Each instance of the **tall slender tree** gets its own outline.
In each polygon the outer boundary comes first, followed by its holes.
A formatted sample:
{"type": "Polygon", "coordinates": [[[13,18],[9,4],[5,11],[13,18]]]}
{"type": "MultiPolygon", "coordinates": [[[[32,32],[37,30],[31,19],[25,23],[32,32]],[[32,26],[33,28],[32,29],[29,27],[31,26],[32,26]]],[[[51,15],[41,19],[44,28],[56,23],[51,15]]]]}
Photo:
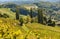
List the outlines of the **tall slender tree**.
{"type": "Polygon", "coordinates": [[[20,7],[16,6],[16,20],[19,20],[19,8],[20,7]]]}
{"type": "Polygon", "coordinates": [[[33,18],[33,11],[31,7],[30,12],[30,17],[33,18]]]}
{"type": "Polygon", "coordinates": [[[38,9],[38,23],[39,23],[43,24],[43,9],[38,9]]]}
{"type": "Polygon", "coordinates": [[[33,11],[31,7],[30,12],[31,24],[33,22],[32,17],[33,19],[33,11]]]}

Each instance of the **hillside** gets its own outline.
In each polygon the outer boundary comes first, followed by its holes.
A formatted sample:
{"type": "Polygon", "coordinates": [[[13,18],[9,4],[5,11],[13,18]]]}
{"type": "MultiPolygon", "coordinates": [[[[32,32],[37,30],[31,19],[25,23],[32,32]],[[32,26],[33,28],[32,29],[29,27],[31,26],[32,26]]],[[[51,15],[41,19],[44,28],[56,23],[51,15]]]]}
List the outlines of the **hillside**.
{"type": "Polygon", "coordinates": [[[46,26],[41,24],[35,23],[31,23],[25,24],[22,26],[19,25],[19,21],[7,18],[0,18],[0,38],[7,39],[59,39],[60,37],[60,28],[58,27],[54,27],[46,26]],[[36,24],[36,25],[35,26],[35,24],[36,24]]]}
{"type": "Polygon", "coordinates": [[[14,19],[15,17],[15,13],[10,10],[10,8],[0,8],[0,14],[7,14],[9,17],[10,18],[14,19]]]}
{"type": "Polygon", "coordinates": [[[56,20],[60,20],[60,13],[59,15],[60,7],[60,3],[58,2],[39,2],[37,3],[33,3],[35,4],[40,8],[44,8],[45,9],[45,13],[44,14],[46,13],[46,16],[49,18],[50,15],[52,15],[50,16],[56,20]]]}
{"type": "Polygon", "coordinates": [[[33,3],[30,2],[28,5],[28,1],[26,4],[24,4],[25,2],[22,4],[21,5],[19,1],[19,5],[18,3],[16,4],[13,3],[9,4],[11,3],[2,4],[0,7],[0,39],[60,39],[60,27],[58,26],[60,26],[60,22],[59,21],[60,21],[60,16],[59,11],[60,13],[60,7],[58,3],[54,4],[56,3],[45,2],[33,3]],[[57,24],[55,23],[58,23],[59,22],[59,23],[59,24],[55,25],[57,24]],[[58,22],[55,21],[54,20],[58,20],[57,21],[58,22]],[[53,20],[52,22],[52,18],[53,20]]]}
{"type": "MultiPolygon", "coordinates": [[[[17,2],[11,2],[13,3],[9,2],[8,4],[8,2],[1,5],[5,8],[12,8],[12,11],[15,11],[16,6],[19,5],[21,9],[20,10],[21,13],[19,13],[25,15],[29,14],[28,8],[29,10],[31,7],[35,8],[39,7],[37,8],[44,8],[45,10],[44,15],[45,13],[48,18],[49,18],[50,15],[52,15],[50,16],[56,20],[60,20],[60,13],[59,15],[60,7],[60,3],[58,2],[46,2],[40,1],[38,2],[33,2],[28,4],[26,3],[19,4],[22,2],[15,3],[17,2]],[[27,10],[26,11],[26,9],[27,9],[27,10]]],[[[34,9],[32,10],[34,10],[33,14],[34,12],[33,16],[36,16],[37,14],[36,10],[34,9]]]]}

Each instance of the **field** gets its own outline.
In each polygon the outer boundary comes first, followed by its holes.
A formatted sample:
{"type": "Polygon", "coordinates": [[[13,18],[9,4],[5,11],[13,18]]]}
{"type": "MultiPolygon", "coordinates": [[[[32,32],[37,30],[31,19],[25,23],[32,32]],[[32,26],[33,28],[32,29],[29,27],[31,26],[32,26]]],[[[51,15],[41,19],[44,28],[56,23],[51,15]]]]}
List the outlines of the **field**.
{"type": "Polygon", "coordinates": [[[22,26],[20,26],[20,22],[19,21],[7,18],[0,18],[0,39],[2,38],[3,39],[60,39],[60,28],[58,26],[54,27],[46,26],[41,24],[35,23],[29,23],[25,24],[22,26]]]}

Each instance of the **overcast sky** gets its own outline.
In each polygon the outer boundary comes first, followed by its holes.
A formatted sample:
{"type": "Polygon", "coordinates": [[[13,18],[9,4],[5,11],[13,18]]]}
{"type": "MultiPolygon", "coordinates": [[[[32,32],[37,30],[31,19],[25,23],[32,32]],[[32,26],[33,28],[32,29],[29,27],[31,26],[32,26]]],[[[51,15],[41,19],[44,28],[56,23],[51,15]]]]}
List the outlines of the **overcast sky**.
{"type": "MultiPolygon", "coordinates": [[[[39,1],[37,0],[0,0],[1,1],[39,1]]],[[[39,0],[42,1],[51,1],[49,2],[60,1],[58,0],[39,0]]]]}

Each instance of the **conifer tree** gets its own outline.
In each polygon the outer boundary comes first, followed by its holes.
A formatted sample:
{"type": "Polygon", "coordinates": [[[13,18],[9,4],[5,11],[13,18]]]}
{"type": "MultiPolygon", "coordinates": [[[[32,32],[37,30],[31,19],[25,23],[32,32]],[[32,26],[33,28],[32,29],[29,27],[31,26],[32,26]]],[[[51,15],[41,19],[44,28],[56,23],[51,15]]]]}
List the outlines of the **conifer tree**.
{"type": "Polygon", "coordinates": [[[33,22],[32,17],[33,19],[33,11],[31,7],[30,11],[30,15],[29,13],[31,20],[31,24],[33,22]]]}
{"type": "Polygon", "coordinates": [[[33,11],[31,7],[30,12],[30,17],[33,18],[33,11]]]}
{"type": "Polygon", "coordinates": [[[48,23],[48,27],[49,26],[55,27],[55,21],[52,21],[51,16],[50,14],[50,18],[47,23],[48,23]]]}
{"type": "Polygon", "coordinates": [[[19,20],[19,9],[20,8],[16,7],[16,20],[19,20]]]}
{"type": "Polygon", "coordinates": [[[38,23],[44,24],[43,23],[43,10],[42,9],[38,9],[38,23]]]}
{"type": "Polygon", "coordinates": [[[20,21],[20,25],[23,26],[24,22],[23,18],[21,17],[19,21],[20,21]]]}

